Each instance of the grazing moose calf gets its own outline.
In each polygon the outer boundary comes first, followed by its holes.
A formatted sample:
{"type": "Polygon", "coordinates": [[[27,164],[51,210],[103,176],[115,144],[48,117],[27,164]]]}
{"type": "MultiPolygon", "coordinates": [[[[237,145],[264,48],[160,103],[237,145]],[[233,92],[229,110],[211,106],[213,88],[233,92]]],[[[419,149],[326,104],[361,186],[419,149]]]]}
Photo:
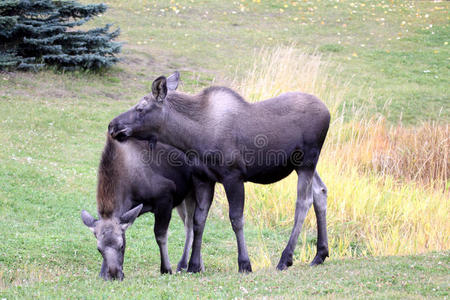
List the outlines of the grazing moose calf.
{"type": "Polygon", "coordinates": [[[161,262],[161,273],[172,273],[167,248],[167,232],[173,207],[176,207],[185,225],[186,233],[186,240],[183,255],[178,265],[177,271],[187,268],[188,255],[193,239],[193,217],[195,206],[195,199],[190,168],[186,163],[184,154],[170,146],[158,143],[149,151],[149,143],[133,139],[129,139],[123,143],[113,140],[108,133],[105,149],[102,155],[98,173],[97,205],[99,220],[94,219],[89,213],[83,210],[81,214],[82,222],[92,230],[97,239],[97,247],[103,258],[100,276],[106,280],[123,279],[123,265],[125,246],[125,231],[139,215],[152,211],[155,215],[154,233],[160,250],[161,262]]]}
{"type": "MultiPolygon", "coordinates": [[[[295,213],[294,224],[289,241],[281,256],[277,268],[282,271],[292,265],[293,252],[303,223],[310,206],[314,204],[318,229],[317,252],[312,264],[321,264],[328,255],[328,246],[326,226],[326,188],[316,171],[316,166],[329,126],[330,114],[324,103],[314,96],[299,92],[291,92],[257,103],[248,103],[242,97],[232,90],[224,87],[210,87],[195,95],[188,95],[176,91],[179,79],[179,72],[167,77],[161,76],[152,83],[152,93],[142,98],[139,103],[128,111],[116,117],[109,125],[109,131],[114,139],[126,139],[130,137],[141,139],[155,139],[178,148],[194,159],[199,167],[194,172],[208,178],[210,190],[217,181],[223,184],[229,204],[229,218],[237,239],[239,272],[251,272],[251,266],[244,237],[244,181],[267,184],[281,180],[295,170],[298,175],[297,199],[295,213]]],[[[200,256],[201,240],[208,211],[212,198],[198,198],[194,218],[194,241],[188,271],[197,272],[201,270],[200,256]]]]}

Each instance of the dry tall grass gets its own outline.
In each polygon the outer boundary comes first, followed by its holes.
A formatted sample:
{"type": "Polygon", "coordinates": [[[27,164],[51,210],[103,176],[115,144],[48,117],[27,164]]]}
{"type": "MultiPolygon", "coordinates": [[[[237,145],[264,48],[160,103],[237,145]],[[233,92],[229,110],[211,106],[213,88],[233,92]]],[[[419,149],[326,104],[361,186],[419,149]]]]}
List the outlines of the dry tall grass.
{"type": "MultiPolygon", "coordinates": [[[[332,122],[319,164],[318,170],[329,190],[328,207],[328,227],[330,239],[331,258],[363,255],[387,255],[412,254],[435,250],[450,250],[449,191],[449,171],[450,133],[448,124],[424,123],[415,127],[387,124],[383,118],[364,118],[360,111],[353,114],[354,121],[347,122],[338,108],[346,103],[345,99],[350,83],[339,85],[336,79],[327,75],[328,63],[317,53],[307,54],[293,47],[281,47],[274,50],[265,49],[255,56],[254,67],[242,81],[235,84],[247,100],[257,101],[274,96],[286,91],[298,90],[314,94],[326,102],[332,112],[332,122]]],[[[292,175],[284,180],[273,185],[246,184],[246,219],[262,228],[292,227],[296,195],[296,175],[292,175]]],[[[313,244],[303,242],[299,247],[299,255],[302,260],[311,260],[316,252],[313,244]]],[[[260,250],[253,258],[256,267],[263,267],[270,263],[263,240],[260,250]]],[[[315,217],[311,212],[305,222],[303,240],[307,232],[315,232],[315,217]]],[[[228,210],[223,196],[218,198],[223,210],[228,210]]]]}
{"type": "Polygon", "coordinates": [[[382,117],[348,122],[337,122],[332,128],[323,152],[326,155],[345,162],[348,166],[357,167],[359,171],[384,175],[392,175],[400,182],[411,181],[444,191],[448,188],[450,164],[450,129],[449,124],[439,124],[435,122],[426,122],[414,127],[406,127],[402,125],[388,125],[382,117]]]}
{"type": "Polygon", "coordinates": [[[347,89],[346,84],[339,89],[336,78],[329,75],[326,71],[329,67],[329,63],[325,61],[320,54],[316,53],[307,54],[293,47],[280,47],[273,49],[266,48],[256,53],[253,66],[246,77],[240,82],[235,81],[234,84],[249,102],[254,102],[276,96],[284,92],[297,90],[313,94],[318,96],[322,99],[329,99],[332,100],[327,103],[332,113],[336,113],[339,106],[344,100],[344,96],[347,89]]]}
{"type": "MultiPolygon", "coordinates": [[[[367,117],[364,108],[355,109],[351,108],[354,120],[350,122],[345,122],[345,116],[338,110],[343,106],[352,107],[352,102],[345,99],[350,83],[339,84],[335,77],[328,75],[329,63],[318,53],[308,54],[293,47],[280,47],[273,49],[263,49],[256,56],[253,67],[241,82],[235,83],[246,98],[253,102],[279,95],[283,92],[296,90],[314,94],[326,102],[332,114],[334,122],[331,127],[324,152],[333,153],[334,157],[347,161],[352,167],[357,166],[363,171],[377,172],[382,175],[388,174],[402,180],[410,180],[432,185],[435,187],[445,189],[449,180],[450,158],[450,131],[449,124],[439,124],[435,122],[427,122],[415,127],[406,127],[401,124],[395,125],[388,125],[383,117],[367,117]]],[[[367,94],[367,102],[371,102],[371,95],[367,94]]]]}

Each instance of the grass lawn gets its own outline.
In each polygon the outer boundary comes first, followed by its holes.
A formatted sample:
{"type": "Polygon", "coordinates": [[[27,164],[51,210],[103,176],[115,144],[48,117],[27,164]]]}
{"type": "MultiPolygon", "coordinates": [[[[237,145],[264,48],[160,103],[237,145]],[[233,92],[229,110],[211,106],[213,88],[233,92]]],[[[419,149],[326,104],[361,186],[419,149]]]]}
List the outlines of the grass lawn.
{"type": "Polygon", "coordinates": [[[140,56],[138,70],[145,76],[152,76],[177,69],[196,73],[203,81],[215,78],[220,84],[237,75],[244,75],[254,53],[262,47],[269,47],[282,44],[294,44],[309,51],[317,51],[330,58],[333,63],[335,76],[345,83],[351,80],[352,92],[347,95],[347,104],[370,104],[372,112],[382,112],[392,121],[401,120],[412,123],[427,119],[450,120],[450,103],[448,95],[450,46],[448,44],[450,35],[448,2],[417,1],[276,1],[156,1],[118,1],[109,1],[111,9],[99,22],[112,22],[120,26],[123,32],[121,39],[127,43],[124,51],[131,66],[140,56]],[[133,19],[132,25],[127,21],[133,19]]]}
{"type": "MultiPolygon", "coordinates": [[[[48,70],[37,73],[0,73],[0,299],[41,297],[72,298],[84,297],[125,298],[135,297],[184,298],[223,298],[269,296],[292,298],[303,296],[342,298],[358,297],[397,298],[448,297],[450,277],[450,252],[444,251],[414,256],[368,257],[327,260],[323,267],[309,268],[296,249],[294,266],[286,272],[275,272],[275,266],[287,241],[291,225],[263,231],[250,221],[245,228],[250,255],[254,260],[264,238],[271,265],[257,269],[252,275],[237,274],[237,255],[234,233],[217,200],[213,205],[205,233],[203,250],[206,272],[196,275],[159,276],[159,255],[152,228],[153,215],[144,215],[128,231],[124,270],[126,278],[123,283],[105,283],[97,277],[100,267],[100,257],[95,248],[95,239],[79,219],[81,208],[95,213],[96,170],[104,143],[107,124],[112,118],[132,105],[148,90],[152,79],[177,69],[181,71],[184,91],[195,91],[214,82],[228,85],[246,75],[256,51],[264,47],[294,44],[308,52],[321,54],[330,63],[329,72],[340,84],[347,84],[346,104],[365,108],[372,114],[383,114],[393,123],[400,119],[411,125],[428,119],[446,123],[450,122],[449,77],[449,3],[426,1],[219,1],[166,1],[110,0],[108,13],[90,23],[95,25],[111,22],[121,27],[124,45],[121,63],[102,74],[78,72],[62,74],[48,70]]],[[[180,221],[175,213],[170,227],[169,252],[173,268],[181,255],[184,232],[180,221]]],[[[314,244],[315,232],[307,232],[308,243],[314,244]]],[[[339,236],[339,230],[331,228],[331,232],[339,236]]],[[[301,238],[298,248],[305,242],[301,238]]]]}

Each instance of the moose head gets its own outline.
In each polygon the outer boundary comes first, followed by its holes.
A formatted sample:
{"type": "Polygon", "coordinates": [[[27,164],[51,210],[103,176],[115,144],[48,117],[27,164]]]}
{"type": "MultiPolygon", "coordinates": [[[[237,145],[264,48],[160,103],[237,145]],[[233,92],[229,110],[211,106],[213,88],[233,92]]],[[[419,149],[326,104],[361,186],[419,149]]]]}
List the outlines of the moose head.
{"type": "Polygon", "coordinates": [[[87,211],[83,210],[81,213],[81,218],[83,222],[94,234],[97,240],[97,248],[103,258],[103,262],[101,267],[100,276],[101,277],[106,280],[123,280],[124,276],[123,271],[123,265],[125,249],[125,231],[132,224],[139,214],[143,206],[141,203],[140,205],[128,211],[119,217],[101,218],[98,220],[91,216],[87,211]]]}
{"type": "Polygon", "coordinates": [[[155,136],[160,132],[161,128],[164,124],[165,114],[164,110],[165,106],[163,105],[167,96],[172,92],[176,90],[178,86],[180,78],[179,72],[176,72],[168,77],[161,76],[154,80],[152,84],[152,92],[144,97],[134,106],[129,110],[121,114],[112,120],[109,125],[108,130],[111,136],[117,140],[122,141],[132,136],[132,137],[143,140],[155,141],[155,136]]]}

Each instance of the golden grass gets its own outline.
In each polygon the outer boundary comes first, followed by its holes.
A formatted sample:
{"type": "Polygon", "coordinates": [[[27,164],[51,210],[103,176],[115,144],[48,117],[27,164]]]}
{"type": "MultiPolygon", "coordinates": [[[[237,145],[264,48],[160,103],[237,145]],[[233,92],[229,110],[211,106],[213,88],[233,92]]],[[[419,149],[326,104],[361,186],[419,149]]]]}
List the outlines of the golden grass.
{"type": "Polygon", "coordinates": [[[356,167],[363,172],[376,173],[380,175],[391,175],[401,182],[408,181],[415,182],[444,191],[448,190],[450,158],[450,129],[449,124],[439,124],[435,122],[426,122],[414,127],[406,127],[401,124],[397,125],[388,125],[382,117],[346,122],[339,122],[332,127],[326,144],[323,153],[345,162],[349,166],[356,167]]]}
{"type": "MultiPolygon", "coordinates": [[[[235,84],[244,96],[251,101],[256,101],[274,96],[286,91],[300,90],[316,95],[327,103],[332,113],[332,122],[318,167],[318,171],[329,190],[328,205],[328,227],[331,258],[351,257],[365,255],[392,255],[413,254],[450,249],[449,192],[449,171],[450,133],[448,124],[424,123],[415,127],[406,127],[402,125],[390,125],[382,118],[363,118],[362,110],[353,113],[353,121],[347,122],[338,108],[346,104],[345,97],[351,83],[339,85],[336,79],[327,75],[328,65],[318,53],[307,54],[293,47],[281,47],[274,50],[263,49],[255,58],[254,66],[246,78],[235,84]]],[[[291,228],[295,208],[297,176],[293,174],[284,180],[272,185],[246,184],[246,219],[262,228],[291,228]]],[[[271,263],[262,238],[261,246],[252,259],[257,269],[271,263]]],[[[303,242],[299,247],[299,258],[304,261],[310,261],[315,255],[315,244],[303,242]]],[[[314,214],[310,213],[306,219],[301,240],[305,241],[307,232],[315,231],[316,226],[314,214]]],[[[223,195],[218,198],[223,210],[228,210],[223,195]]]]}
{"type": "Polygon", "coordinates": [[[235,80],[234,84],[249,102],[254,102],[276,96],[284,92],[297,90],[313,94],[323,99],[328,99],[333,100],[328,103],[331,113],[336,113],[339,106],[343,101],[347,87],[345,86],[341,89],[338,88],[337,80],[326,72],[329,67],[328,63],[324,61],[321,55],[316,52],[309,54],[292,47],[280,47],[273,49],[265,48],[255,55],[254,63],[252,68],[244,79],[239,82],[235,80]]]}

